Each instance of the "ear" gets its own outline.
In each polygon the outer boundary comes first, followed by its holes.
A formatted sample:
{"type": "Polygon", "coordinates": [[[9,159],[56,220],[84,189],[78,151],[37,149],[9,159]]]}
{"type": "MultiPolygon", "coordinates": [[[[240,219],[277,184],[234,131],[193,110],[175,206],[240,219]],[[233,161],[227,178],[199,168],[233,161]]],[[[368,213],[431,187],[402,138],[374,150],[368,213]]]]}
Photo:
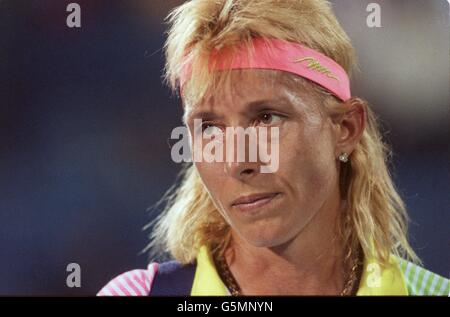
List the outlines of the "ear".
{"type": "Polygon", "coordinates": [[[337,157],[344,152],[350,155],[360,140],[365,129],[366,121],[366,111],[365,102],[359,98],[355,97],[346,101],[341,106],[347,109],[340,117],[338,124],[339,127],[336,141],[335,156],[337,157]]]}

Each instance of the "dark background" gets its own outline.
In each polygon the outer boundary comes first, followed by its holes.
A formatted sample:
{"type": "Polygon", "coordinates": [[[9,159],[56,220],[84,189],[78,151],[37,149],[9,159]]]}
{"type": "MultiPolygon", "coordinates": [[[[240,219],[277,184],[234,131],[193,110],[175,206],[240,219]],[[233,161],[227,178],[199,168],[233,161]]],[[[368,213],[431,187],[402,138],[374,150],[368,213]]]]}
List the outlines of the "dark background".
{"type": "MultiPolygon", "coordinates": [[[[152,219],[147,209],[154,204],[174,181],[180,166],[171,161],[168,140],[172,129],[181,124],[180,102],[160,83],[164,60],[161,49],[165,38],[164,18],[172,7],[183,2],[162,0],[76,1],[82,8],[82,28],[72,30],[66,26],[66,6],[71,1],[51,0],[2,0],[0,7],[0,295],[94,294],[109,280],[121,272],[147,266],[148,256],[141,252],[147,244],[147,233],[142,227],[152,219]],[[67,288],[66,283],[66,267],[71,261],[81,265],[81,288],[67,288]]],[[[427,268],[448,277],[450,273],[450,188],[449,7],[447,1],[405,0],[378,1],[382,8],[382,28],[367,28],[366,23],[368,1],[341,0],[333,2],[337,16],[352,39],[359,56],[361,71],[353,79],[353,93],[369,100],[380,117],[386,139],[394,148],[392,169],[394,179],[407,205],[412,221],[411,230],[412,244],[427,268]]]]}

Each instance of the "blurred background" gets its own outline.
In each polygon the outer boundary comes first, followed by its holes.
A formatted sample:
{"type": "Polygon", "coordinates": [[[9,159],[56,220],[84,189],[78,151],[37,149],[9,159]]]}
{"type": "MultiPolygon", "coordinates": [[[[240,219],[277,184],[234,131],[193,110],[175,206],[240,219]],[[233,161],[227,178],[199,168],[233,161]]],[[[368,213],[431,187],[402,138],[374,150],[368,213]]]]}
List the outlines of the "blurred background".
{"type": "MultiPolygon", "coordinates": [[[[184,2],[172,0],[75,1],[81,6],[81,28],[70,29],[66,25],[66,6],[73,1],[52,0],[2,0],[0,7],[0,295],[93,295],[113,277],[125,271],[146,266],[149,257],[141,252],[146,245],[148,232],[142,229],[152,218],[147,209],[157,201],[174,181],[180,166],[172,162],[167,141],[173,128],[181,124],[180,103],[161,82],[164,59],[161,51],[165,38],[164,18],[172,8],[184,2]],[[73,262],[81,265],[81,288],[66,287],[66,266],[73,262]]],[[[373,1],[337,0],[332,2],[339,20],[352,39],[358,53],[361,71],[353,77],[353,93],[369,100],[380,117],[386,139],[393,146],[392,174],[401,194],[406,201],[412,222],[410,230],[413,245],[428,269],[448,277],[450,273],[450,117],[449,6],[447,1],[412,0],[378,1],[381,6],[381,28],[366,27],[367,5],[373,1]]]]}

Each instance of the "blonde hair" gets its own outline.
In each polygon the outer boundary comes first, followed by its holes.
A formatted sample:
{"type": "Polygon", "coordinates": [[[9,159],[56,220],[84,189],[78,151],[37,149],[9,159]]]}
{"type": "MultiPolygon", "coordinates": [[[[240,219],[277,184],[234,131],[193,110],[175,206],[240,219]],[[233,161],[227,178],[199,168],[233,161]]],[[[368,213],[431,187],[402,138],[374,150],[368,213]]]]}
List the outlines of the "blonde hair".
{"type": "MultiPolygon", "coordinates": [[[[165,81],[175,93],[179,91],[180,72],[187,62],[192,63],[192,78],[183,90],[184,101],[195,103],[201,100],[207,91],[213,93],[223,83],[228,81],[231,71],[209,72],[209,54],[213,50],[232,50],[238,44],[244,43],[251,55],[251,41],[254,37],[275,38],[300,43],[324,54],[340,64],[350,76],[357,64],[353,47],[350,40],[336,18],[328,1],[312,0],[191,0],[174,9],[167,18],[170,27],[165,48],[166,60],[165,81]]],[[[407,240],[407,216],[404,204],[395,188],[387,167],[388,159],[391,153],[382,140],[376,118],[366,101],[354,96],[347,107],[323,88],[307,80],[290,74],[281,76],[287,85],[294,83],[296,88],[309,91],[319,97],[325,109],[330,115],[343,114],[353,102],[362,103],[365,110],[367,123],[361,139],[351,155],[349,163],[340,165],[340,188],[348,209],[342,214],[339,231],[341,239],[350,250],[361,246],[365,255],[375,259],[382,264],[387,264],[391,254],[420,262],[407,240]]],[[[155,220],[149,247],[155,251],[168,253],[183,264],[193,262],[201,245],[205,245],[216,250],[222,250],[226,247],[230,237],[230,228],[213,203],[194,166],[190,164],[183,168],[181,181],[167,192],[161,201],[166,203],[165,209],[155,220]]]]}

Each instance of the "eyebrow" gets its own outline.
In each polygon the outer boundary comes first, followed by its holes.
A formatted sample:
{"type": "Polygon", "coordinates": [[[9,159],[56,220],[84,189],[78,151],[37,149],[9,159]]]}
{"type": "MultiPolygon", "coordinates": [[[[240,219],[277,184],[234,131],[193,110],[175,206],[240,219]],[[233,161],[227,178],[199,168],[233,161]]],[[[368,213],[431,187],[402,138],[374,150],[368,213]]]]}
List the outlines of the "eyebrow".
{"type": "Polygon", "coordinates": [[[274,103],[280,102],[284,104],[288,104],[288,101],[286,97],[281,96],[271,99],[265,99],[253,101],[249,103],[246,104],[246,108],[247,108],[251,111],[253,111],[263,109],[270,106],[274,103]]]}
{"type": "MultiPolygon", "coordinates": [[[[256,111],[269,106],[275,102],[283,102],[284,104],[288,103],[287,98],[283,97],[279,97],[271,99],[264,99],[252,101],[246,104],[244,108],[250,111],[256,111]]],[[[198,118],[211,120],[216,119],[221,119],[223,116],[218,115],[213,111],[195,111],[195,110],[191,112],[183,115],[183,121],[186,125],[188,117],[194,119],[199,119],[198,118]]]]}
{"type": "Polygon", "coordinates": [[[192,111],[194,112],[185,113],[182,118],[184,124],[188,125],[187,124],[188,119],[203,119],[201,120],[208,119],[206,120],[220,119],[223,117],[218,115],[215,112],[211,111],[192,111]]]}

